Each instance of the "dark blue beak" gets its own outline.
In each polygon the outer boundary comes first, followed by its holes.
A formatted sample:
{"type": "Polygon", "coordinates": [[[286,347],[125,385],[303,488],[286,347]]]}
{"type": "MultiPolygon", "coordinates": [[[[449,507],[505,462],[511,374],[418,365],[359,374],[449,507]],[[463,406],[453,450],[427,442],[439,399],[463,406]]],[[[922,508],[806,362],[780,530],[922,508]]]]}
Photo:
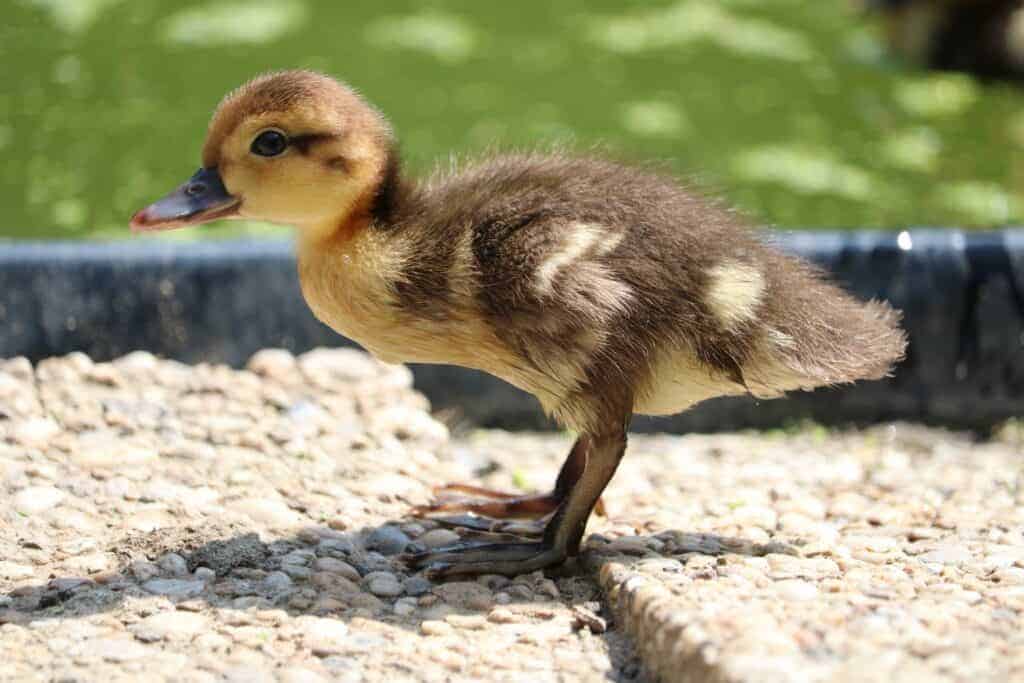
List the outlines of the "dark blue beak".
{"type": "Polygon", "coordinates": [[[199,169],[189,180],[174,191],[136,213],[132,218],[130,224],[133,232],[145,232],[171,229],[200,224],[236,215],[242,201],[228,193],[216,167],[199,169]]]}

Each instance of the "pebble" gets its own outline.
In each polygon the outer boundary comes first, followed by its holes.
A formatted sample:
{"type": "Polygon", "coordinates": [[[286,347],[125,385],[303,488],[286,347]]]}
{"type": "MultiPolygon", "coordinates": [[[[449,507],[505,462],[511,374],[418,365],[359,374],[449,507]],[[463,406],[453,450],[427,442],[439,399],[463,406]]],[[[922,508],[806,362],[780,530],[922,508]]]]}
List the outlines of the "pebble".
{"type": "Polygon", "coordinates": [[[358,571],[351,565],[343,561],[333,557],[320,557],[315,560],[313,568],[318,571],[336,573],[352,581],[356,582],[360,581],[361,577],[358,571]]]}
{"type": "Polygon", "coordinates": [[[354,552],[354,544],[349,538],[325,538],[318,543],[315,553],[319,556],[325,556],[339,558],[346,558],[354,552]]]}
{"type": "Polygon", "coordinates": [[[246,515],[256,523],[279,529],[290,528],[299,525],[304,518],[293,510],[282,500],[271,498],[255,498],[238,501],[232,504],[232,509],[246,515]]]}
{"type": "Polygon", "coordinates": [[[206,543],[200,548],[192,552],[190,558],[193,564],[211,568],[218,576],[225,576],[235,569],[241,567],[253,567],[262,566],[268,552],[266,546],[261,540],[257,533],[251,532],[242,534],[229,538],[222,538],[206,543]]]}
{"type": "Polygon", "coordinates": [[[179,579],[152,579],[142,584],[142,589],[152,594],[163,595],[176,599],[185,599],[198,596],[202,593],[206,585],[203,581],[179,579]]]}
{"type": "Polygon", "coordinates": [[[270,593],[275,594],[283,593],[289,591],[294,585],[292,578],[286,573],[279,571],[275,571],[268,574],[263,580],[262,585],[265,590],[270,593]]]}
{"type": "Polygon", "coordinates": [[[290,667],[281,670],[278,674],[280,683],[327,683],[328,679],[309,669],[296,667],[290,667]]]}
{"type": "Polygon", "coordinates": [[[296,359],[289,351],[282,349],[265,349],[259,351],[251,357],[246,366],[248,370],[262,376],[281,381],[289,382],[297,379],[298,369],[296,359]]]}
{"type": "Polygon", "coordinates": [[[216,577],[216,573],[212,568],[201,566],[196,568],[193,574],[193,578],[199,581],[206,583],[213,581],[216,577]]]}
{"type": "Polygon", "coordinates": [[[302,616],[295,620],[295,625],[302,638],[303,645],[311,650],[315,656],[324,657],[344,652],[349,637],[349,629],[345,623],[336,619],[310,616],[302,616]]]}
{"type": "Polygon", "coordinates": [[[402,585],[394,574],[389,572],[381,572],[377,571],[366,575],[362,580],[372,594],[381,597],[395,597],[402,594],[404,589],[402,585]]]}
{"type": "Polygon", "coordinates": [[[89,656],[98,658],[110,662],[119,663],[142,659],[150,655],[150,651],[139,643],[127,638],[104,638],[84,643],[81,650],[89,656]]]}
{"type": "Polygon", "coordinates": [[[520,616],[508,609],[503,607],[496,607],[490,611],[487,617],[490,622],[501,624],[516,623],[522,620],[520,616]]]}
{"type": "Polygon", "coordinates": [[[130,631],[140,640],[144,642],[152,642],[166,639],[189,638],[205,630],[209,625],[209,619],[205,616],[191,611],[173,611],[161,612],[147,617],[131,627],[130,631]]]}
{"type": "Polygon", "coordinates": [[[573,625],[575,629],[587,628],[591,633],[600,634],[607,632],[607,623],[605,619],[599,616],[593,611],[585,607],[576,604],[572,609],[574,621],[573,625]]]}
{"type": "Polygon", "coordinates": [[[420,625],[420,630],[424,635],[433,636],[443,636],[452,634],[454,630],[452,626],[444,621],[432,620],[425,620],[420,625]]]}
{"type": "Polygon", "coordinates": [[[765,506],[749,505],[741,505],[733,511],[729,517],[731,522],[743,526],[754,526],[762,529],[771,531],[776,529],[778,525],[778,515],[774,509],[765,506]]]}
{"type": "Polygon", "coordinates": [[[27,578],[34,576],[34,571],[32,567],[7,561],[0,561],[0,578],[14,581],[27,578]]]}
{"type": "Polygon", "coordinates": [[[400,528],[392,525],[385,525],[373,530],[366,538],[364,542],[365,547],[369,550],[374,550],[386,555],[395,555],[403,552],[411,540],[400,528]]]}
{"type": "Polygon", "coordinates": [[[414,613],[418,606],[417,600],[412,597],[405,597],[396,601],[393,607],[393,612],[399,616],[408,616],[414,613]]]}
{"type": "Polygon", "coordinates": [[[807,601],[815,599],[818,595],[818,588],[812,583],[805,581],[792,579],[779,581],[774,584],[774,591],[780,598],[790,601],[807,601]]]}
{"type": "Polygon", "coordinates": [[[156,564],[146,561],[134,561],[128,568],[136,580],[143,582],[160,575],[160,569],[156,564]]]}
{"type": "Polygon", "coordinates": [[[10,434],[13,441],[22,446],[30,448],[44,448],[48,446],[51,440],[61,432],[60,426],[50,418],[30,418],[18,422],[10,434]]]}
{"type": "Polygon", "coordinates": [[[411,576],[403,581],[404,592],[408,595],[418,597],[430,592],[434,584],[422,576],[411,576]]]}
{"type": "Polygon", "coordinates": [[[60,504],[66,496],[64,492],[52,486],[33,486],[24,489],[17,493],[12,500],[13,508],[23,515],[31,515],[46,511],[60,504]]]}
{"type": "Polygon", "coordinates": [[[168,553],[159,557],[156,564],[162,571],[173,576],[183,576],[188,575],[188,566],[186,560],[180,555],[176,553],[168,553]]]}
{"type": "Polygon", "coordinates": [[[445,621],[452,626],[459,629],[468,630],[480,630],[487,627],[487,618],[482,615],[467,615],[453,614],[445,617],[445,621]]]}
{"type": "Polygon", "coordinates": [[[918,556],[918,560],[922,562],[935,563],[946,565],[961,565],[969,563],[973,560],[973,556],[970,551],[961,546],[955,545],[943,546],[922,554],[918,556]]]}
{"type": "Polygon", "coordinates": [[[451,545],[459,542],[461,538],[457,533],[448,529],[439,528],[426,532],[417,538],[417,542],[421,543],[428,549],[434,549],[451,545]]]}

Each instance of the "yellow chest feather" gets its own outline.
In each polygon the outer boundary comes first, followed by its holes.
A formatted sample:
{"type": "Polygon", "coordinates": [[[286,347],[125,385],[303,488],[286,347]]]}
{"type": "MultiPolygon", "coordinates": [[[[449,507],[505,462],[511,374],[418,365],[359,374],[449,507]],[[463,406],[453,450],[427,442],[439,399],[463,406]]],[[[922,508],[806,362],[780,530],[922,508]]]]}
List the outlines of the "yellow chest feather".
{"type": "Polygon", "coordinates": [[[508,351],[466,303],[453,305],[445,319],[424,318],[402,309],[395,297],[394,284],[402,275],[402,267],[407,256],[400,241],[372,235],[362,235],[342,244],[299,244],[298,269],[303,295],[316,317],[336,331],[356,342],[385,362],[414,362],[454,364],[485,370],[500,375],[512,359],[508,351]]]}

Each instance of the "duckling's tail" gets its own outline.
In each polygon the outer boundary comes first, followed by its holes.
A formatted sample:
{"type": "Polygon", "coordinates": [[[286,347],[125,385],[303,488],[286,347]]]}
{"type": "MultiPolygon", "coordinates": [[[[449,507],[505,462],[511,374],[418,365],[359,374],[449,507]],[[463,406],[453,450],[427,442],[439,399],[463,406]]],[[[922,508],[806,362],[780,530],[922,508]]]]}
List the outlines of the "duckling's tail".
{"type": "Polygon", "coordinates": [[[765,334],[771,360],[761,365],[762,377],[749,377],[768,394],[795,389],[812,389],[816,387],[882,378],[891,374],[893,367],[904,358],[908,339],[900,326],[902,314],[883,301],[862,302],[826,280],[818,269],[801,263],[802,267],[790,268],[781,287],[779,304],[766,318],[765,334]]]}

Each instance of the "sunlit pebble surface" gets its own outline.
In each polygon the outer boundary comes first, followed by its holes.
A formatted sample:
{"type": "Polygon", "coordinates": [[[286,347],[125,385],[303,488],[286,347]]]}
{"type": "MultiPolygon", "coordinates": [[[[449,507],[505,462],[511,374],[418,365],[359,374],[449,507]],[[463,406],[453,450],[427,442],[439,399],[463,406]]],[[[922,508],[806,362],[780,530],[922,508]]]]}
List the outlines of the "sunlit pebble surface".
{"type": "Polygon", "coordinates": [[[190,367],[138,352],[106,365],[78,355],[44,361],[34,369],[23,358],[0,363],[0,680],[280,681],[290,683],[326,680],[602,680],[643,676],[620,632],[602,630],[598,588],[590,578],[548,579],[537,573],[511,581],[497,576],[438,585],[410,573],[397,558],[403,550],[451,543],[454,533],[406,517],[410,504],[428,501],[431,485],[449,480],[472,480],[475,462],[453,456],[447,428],[429,416],[425,399],[413,391],[408,369],[383,365],[354,350],[315,351],[296,358],[284,351],[261,351],[243,371],[207,366],[190,367]]]}
{"type": "Polygon", "coordinates": [[[243,372],[212,366],[190,367],[139,353],[102,365],[78,354],[32,366],[25,360],[0,361],[0,637],[0,680],[600,680],[643,680],[653,671],[669,680],[718,676],[725,680],[1015,680],[1024,675],[1024,468],[1019,424],[984,444],[942,431],[901,425],[838,433],[815,430],[711,436],[637,436],[605,497],[610,518],[593,520],[581,576],[494,578],[435,584],[408,572],[396,556],[404,549],[450,543],[452,532],[407,517],[408,506],[428,500],[433,483],[471,480],[501,488],[550,486],[571,440],[567,436],[478,432],[450,440],[447,428],[430,417],[406,369],[376,363],[360,352],[339,349],[294,357],[282,351],[261,351],[243,372]]]}

